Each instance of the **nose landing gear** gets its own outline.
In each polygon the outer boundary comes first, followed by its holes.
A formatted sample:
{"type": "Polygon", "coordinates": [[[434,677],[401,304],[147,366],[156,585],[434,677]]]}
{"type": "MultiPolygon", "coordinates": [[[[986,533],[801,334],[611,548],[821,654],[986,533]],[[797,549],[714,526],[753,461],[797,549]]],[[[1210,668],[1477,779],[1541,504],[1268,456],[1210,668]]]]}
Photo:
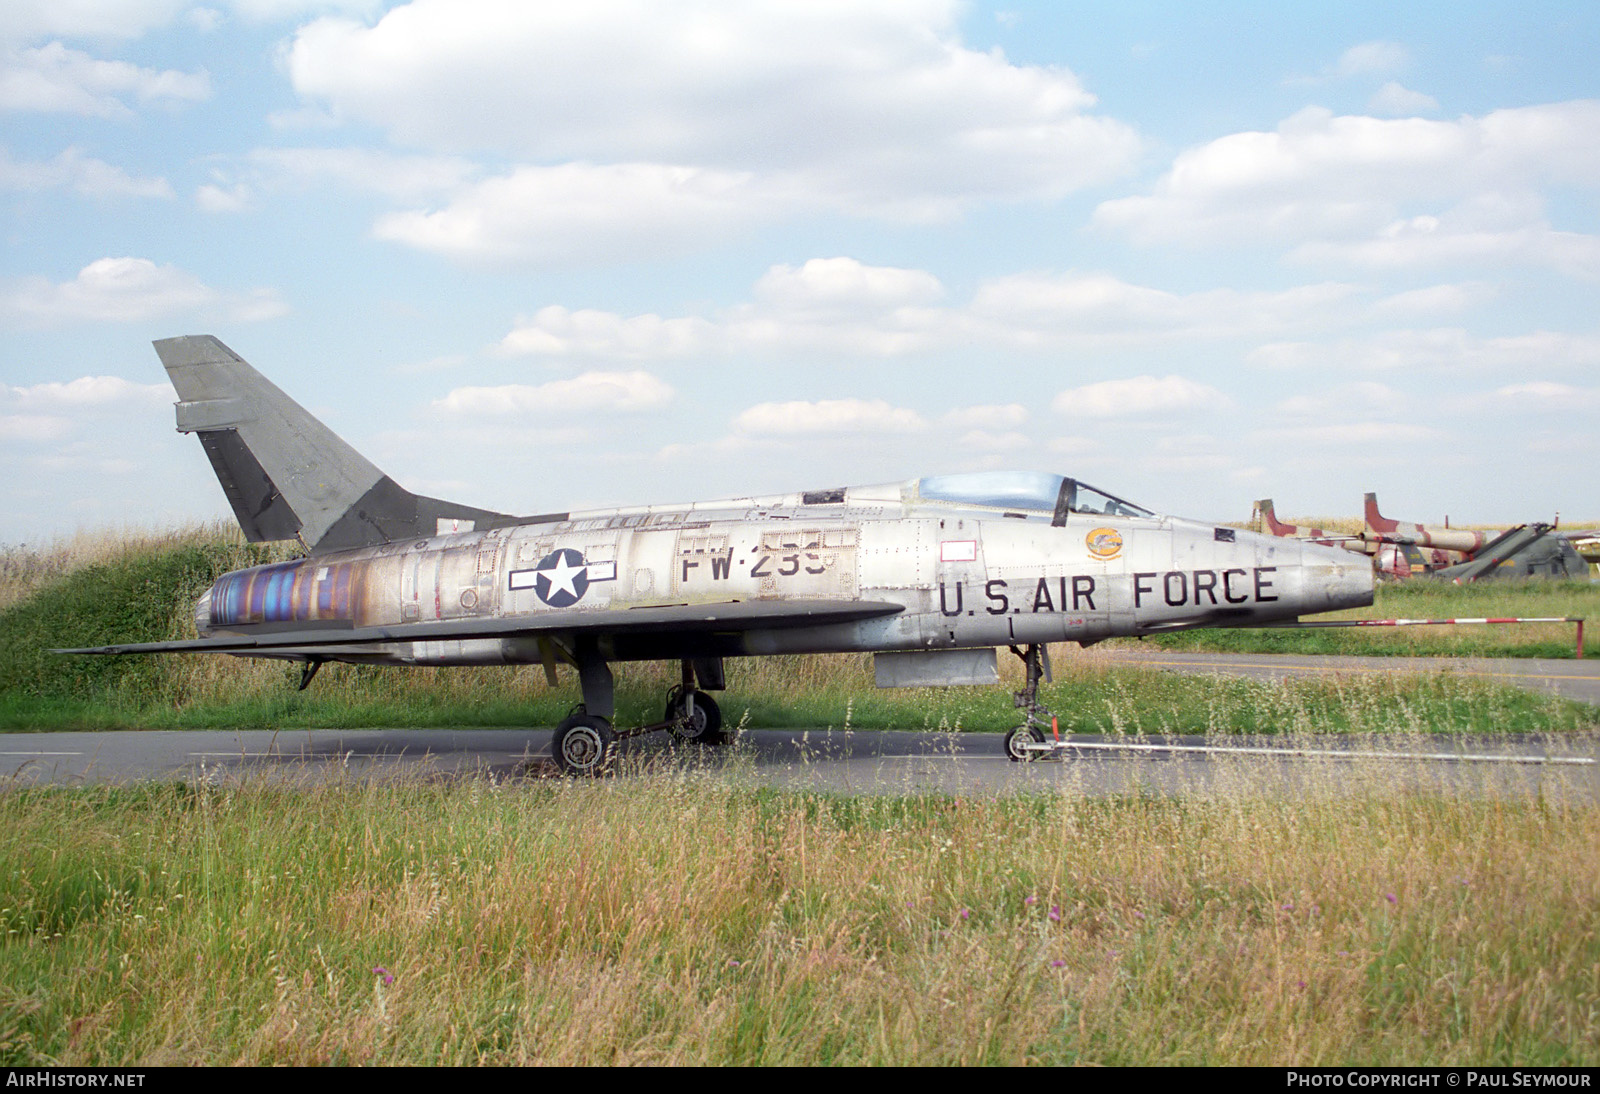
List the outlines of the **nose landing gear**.
{"type": "Polygon", "coordinates": [[[1025,722],[1010,730],[1004,738],[1004,747],[1007,758],[1013,762],[1030,762],[1049,751],[1044,733],[1045,727],[1055,732],[1055,715],[1039,703],[1038,694],[1039,683],[1050,680],[1050,668],[1046,646],[1034,644],[1021,649],[1012,645],[1011,651],[1025,663],[1025,687],[1014,694],[1014,705],[1024,711],[1025,722]]]}

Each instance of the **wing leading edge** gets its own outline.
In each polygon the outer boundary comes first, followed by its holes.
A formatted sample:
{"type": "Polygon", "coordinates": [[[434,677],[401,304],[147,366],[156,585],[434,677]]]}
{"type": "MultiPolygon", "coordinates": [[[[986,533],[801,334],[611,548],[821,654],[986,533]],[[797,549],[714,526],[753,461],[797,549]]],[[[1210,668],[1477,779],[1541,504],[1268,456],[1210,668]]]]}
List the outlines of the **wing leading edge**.
{"type": "Polygon", "coordinates": [[[440,641],[459,639],[535,637],[556,634],[625,635],[675,632],[689,634],[804,627],[861,621],[901,613],[905,606],[893,602],[850,600],[790,600],[786,601],[735,601],[711,604],[655,606],[611,611],[551,611],[532,616],[450,620],[338,629],[308,627],[235,633],[200,639],[51,650],[60,654],[109,655],[197,652],[202,653],[335,653],[344,648],[378,643],[440,641]]]}

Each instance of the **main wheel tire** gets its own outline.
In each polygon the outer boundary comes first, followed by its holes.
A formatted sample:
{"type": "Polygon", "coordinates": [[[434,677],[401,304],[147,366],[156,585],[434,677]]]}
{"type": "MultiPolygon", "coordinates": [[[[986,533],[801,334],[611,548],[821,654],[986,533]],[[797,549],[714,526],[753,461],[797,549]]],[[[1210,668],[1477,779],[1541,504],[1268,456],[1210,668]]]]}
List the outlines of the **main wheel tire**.
{"type": "Polygon", "coordinates": [[[668,698],[664,719],[676,723],[670,732],[676,739],[689,743],[716,745],[725,744],[726,736],[722,729],[723,721],[719,706],[708,694],[697,690],[693,692],[693,712],[688,719],[682,718],[689,694],[676,687],[668,698]]]}
{"type": "Polygon", "coordinates": [[[570,716],[558,725],[552,741],[552,755],[558,768],[566,775],[589,777],[597,776],[605,770],[613,756],[616,737],[613,728],[606,719],[584,714],[570,716]]]}
{"type": "Polygon", "coordinates": [[[1038,753],[1024,750],[1021,746],[1024,739],[1038,745],[1044,743],[1044,735],[1039,729],[1025,725],[1014,728],[1007,733],[1004,740],[1004,746],[1007,758],[1012,762],[1030,762],[1037,757],[1038,753]]]}

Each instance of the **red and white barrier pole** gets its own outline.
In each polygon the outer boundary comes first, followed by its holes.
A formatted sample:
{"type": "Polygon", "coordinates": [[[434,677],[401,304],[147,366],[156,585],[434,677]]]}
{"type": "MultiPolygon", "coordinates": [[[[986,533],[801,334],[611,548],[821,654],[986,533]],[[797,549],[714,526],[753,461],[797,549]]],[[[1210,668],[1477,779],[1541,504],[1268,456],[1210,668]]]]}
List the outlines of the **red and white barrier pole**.
{"type": "Polygon", "coordinates": [[[1266,624],[1262,629],[1288,629],[1342,627],[1374,627],[1391,626],[1488,624],[1575,623],[1577,631],[1575,653],[1577,660],[1584,657],[1583,632],[1584,617],[1500,617],[1488,618],[1416,619],[1304,621],[1282,624],[1266,624]]]}

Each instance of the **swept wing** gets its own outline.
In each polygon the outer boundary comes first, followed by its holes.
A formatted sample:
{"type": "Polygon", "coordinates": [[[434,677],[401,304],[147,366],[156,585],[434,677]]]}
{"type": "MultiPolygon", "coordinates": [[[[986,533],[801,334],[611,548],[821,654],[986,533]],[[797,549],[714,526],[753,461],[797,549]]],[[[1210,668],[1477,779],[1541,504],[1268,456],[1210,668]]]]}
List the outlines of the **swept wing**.
{"type": "Polygon", "coordinates": [[[52,650],[56,653],[116,655],[177,652],[252,653],[336,656],[348,647],[381,643],[435,641],[482,638],[510,638],[561,635],[705,634],[813,626],[859,621],[903,612],[904,605],[884,601],[820,600],[734,601],[721,603],[643,607],[614,611],[548,611],[529,616],[447,620],[376,626],[298,626],[288,629],[266,625],[252,632],[246,630],[199,639],[52,650]]]}

